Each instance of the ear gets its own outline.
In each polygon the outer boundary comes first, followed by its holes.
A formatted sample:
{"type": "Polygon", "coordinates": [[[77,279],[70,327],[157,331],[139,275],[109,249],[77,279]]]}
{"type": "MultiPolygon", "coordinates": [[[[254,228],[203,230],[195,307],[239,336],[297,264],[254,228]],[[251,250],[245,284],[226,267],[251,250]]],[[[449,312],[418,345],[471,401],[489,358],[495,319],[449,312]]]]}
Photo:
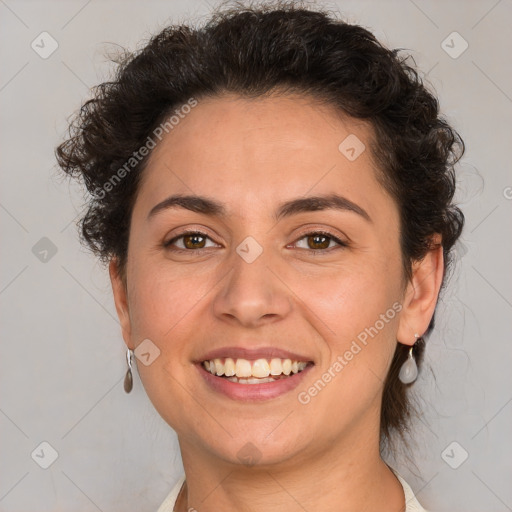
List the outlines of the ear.
{"type": "Polygon", "coordinates": [[[412,346],[416,340],[415,332],[421,337],[426,331],[434,313],[443,277],[444,267],[443,248],[441,244],[441,235],[435,234],[431,241],[431,248],[422,260],[413,263],[413,274],[406,290],[400,316],[397,340],[402,344],[412,346]]]}
{"type": "Polygon", "coordinates": [[[123,338],[128,348],[133,349],[131,342],[131,323],[130,319],[127,295],[127,287],[120,273],[119,267],[117,259],[113,258],[109,264],[109,271],[111,283],[113,291],[115,305],[118,317],[120,322],[123,338]]]}

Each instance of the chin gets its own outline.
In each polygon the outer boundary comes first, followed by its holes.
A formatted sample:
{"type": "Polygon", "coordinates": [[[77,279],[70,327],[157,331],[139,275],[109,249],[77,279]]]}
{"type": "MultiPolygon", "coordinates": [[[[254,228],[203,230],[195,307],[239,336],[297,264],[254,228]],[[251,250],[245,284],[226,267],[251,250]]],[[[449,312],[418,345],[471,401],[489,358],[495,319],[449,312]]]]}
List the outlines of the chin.
{"type": "Polygon", "coordinates": [[[222,439],[227,439],[226,444],[221,444],[220,438],[203,440],[206,449],[219,458],[230,464],[263,469],[286,463],[295,459],[311,441],[305,443],[303,448],[290,429],[283,430],[283,435],[287,439],[267,435],[271,430],[264,429],[264,431],[260,430],[252,435],[246,430],[237,435],[231,431],[233,437],[225,436],[222,439]]]}

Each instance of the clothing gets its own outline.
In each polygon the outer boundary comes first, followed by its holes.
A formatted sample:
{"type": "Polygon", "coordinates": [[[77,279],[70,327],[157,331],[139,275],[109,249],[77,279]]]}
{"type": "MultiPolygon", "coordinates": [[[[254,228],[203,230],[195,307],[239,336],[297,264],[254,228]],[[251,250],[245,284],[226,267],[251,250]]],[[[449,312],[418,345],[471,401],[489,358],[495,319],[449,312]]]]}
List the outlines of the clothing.
{"type": "MultiPolygon", "coordinates": [[[[390,468],[397,477],[403,487],[404,491],[406,506],[406,512],[428,512],[418,502],[412,490],[405,480],[392,468],[390,468]]],[[[185,475],[182,475],[172,490],[158,509],[157,512],[172,512],[178,495],[185,480],[185,475]]]]}
{"type": "Polygon", "coordinates": [[[412,490],[406,481],[397,472],[397,471],[392,468],[390,468],[401,483],[404,490],[405,499],[406,507],[406,512],[429,512],[425,510],[417,500],[412,490]]]}

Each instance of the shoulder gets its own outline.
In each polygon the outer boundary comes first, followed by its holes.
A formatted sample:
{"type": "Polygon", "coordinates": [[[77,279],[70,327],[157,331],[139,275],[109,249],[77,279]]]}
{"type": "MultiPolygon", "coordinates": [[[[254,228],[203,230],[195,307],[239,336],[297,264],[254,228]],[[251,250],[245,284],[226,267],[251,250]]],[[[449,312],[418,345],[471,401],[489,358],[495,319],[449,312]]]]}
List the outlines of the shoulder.
{"type": "MultiPolygon", "coordinates": [[[[404,478],[391,468],[394,473],[402,485],[404,491],[406,506],[406,512],[429,512],[423,508],[416,498],[413,491],[404,478]]],[[[157,510],[157,512],[172,512],[179,492],[185,480],[185,475],[183,474],[179,479],[171,491],[157,510]]]]}
{"type": "Polygon", "coordinates": [[[183,474],[179,479],[173,488],[164,501],[159,507],[156,512],[173,512],[176,500],[180,490],[185,480],[185,475],[183,474]]]}
{"type": "Polygon", "coordinates": [[[402,476],[398,474],[395,470],[391,468],[394,473],[402,485],[404,491],[406,507],[406,512],[429,512],[425,509],[424,509],[418,501],[414,493],[409,485],[402,476]]]}

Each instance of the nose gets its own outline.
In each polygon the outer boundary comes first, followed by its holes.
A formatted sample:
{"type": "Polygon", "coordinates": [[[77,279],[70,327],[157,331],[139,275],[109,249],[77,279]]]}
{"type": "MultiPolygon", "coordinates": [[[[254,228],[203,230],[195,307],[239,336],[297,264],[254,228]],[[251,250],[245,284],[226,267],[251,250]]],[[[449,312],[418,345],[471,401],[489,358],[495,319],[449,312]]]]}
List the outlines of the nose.
{"type": "Polygon", "coordinates": [[[279,275],[279,271],[276,264],[272,264],[272,258],[264,251],[256,260],[249,263],[234,252],[231,268],[218,290],[213,303],[213,308],[215,316],[222,320],[246,327],[256,327],[282,319],[289,313],[292,307],[290,291],[279,275]]]}

